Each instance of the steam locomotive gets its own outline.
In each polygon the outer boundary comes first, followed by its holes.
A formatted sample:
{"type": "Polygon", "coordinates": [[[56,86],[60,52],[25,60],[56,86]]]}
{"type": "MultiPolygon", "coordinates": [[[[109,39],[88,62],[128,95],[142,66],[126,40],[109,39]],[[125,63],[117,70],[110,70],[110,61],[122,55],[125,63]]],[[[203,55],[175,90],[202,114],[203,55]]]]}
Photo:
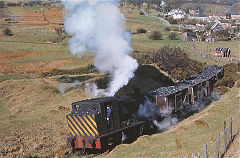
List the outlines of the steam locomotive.
{"type": "MultiPolygon", "coordinates": [[[[152,121],[147,119],[143,119],[137,116],[139,105],[132,97],[105,97],[103,98],[98,98],[81,101],[72,103],[72,112],[66,116],[68,124],[69,130],[72,136],[68,140],[71,144],[72,148],[79,148],[86,149],[84,148],[100,149],[111,146],[121,144],[123,132],[128,137],[136,138],[152,127],[152,121]],[[109,115],[108,107],[111,109],[111,114],[109,115]]],[[[150,99],[152,103],[160,112],[169,107],[171,107],[175,113],[181,112],[179,106],[185,103],[191,104],[200,98],[200,93],[203,88],[205,96],[209,96],[213,89],[213,85],[215,82],[223,77],[224,73],[223,67],[214,65],[207,67],[202,71],[197,74],[172,86],[166,87],[160,87],[160,88],[149,92],[146,96],[150,99]]]]}

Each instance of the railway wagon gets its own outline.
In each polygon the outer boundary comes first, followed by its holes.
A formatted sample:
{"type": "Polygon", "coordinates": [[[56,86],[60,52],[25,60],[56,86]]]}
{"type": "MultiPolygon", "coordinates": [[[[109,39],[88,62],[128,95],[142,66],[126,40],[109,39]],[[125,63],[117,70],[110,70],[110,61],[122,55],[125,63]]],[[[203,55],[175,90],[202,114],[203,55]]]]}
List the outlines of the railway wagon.
{"type": "Polygon", "coordinates": [[[76,102],[72,103],[72,112],[66,116],[68,124],[69,130],[72,136],[68,140],[72,147],[73,148],[80,148],[84,149],[86,148],[101,149],[121,143],[123,133],[129,137],[134,137],[138,136],[142,134],[143,127],[147,121],[137,121],[134,119],[134,115],[137,111],[139,107],[134,100],[130,97],[105,97],[103,98],[98,98],[76,102]]]}
{"type": "Polygon", "coordinates": [[[177,83],[172,86],[165,87],[161,87],[148,93],[148,97],[152,102],[160,111],[164,111],[168,108],[172,109],[172,111],[178,113],[180,109],[180,106],[186,104],[193,104],[195,101],[200,99],[202,92],[203,92],[205,96],[209,96],[211,93],[213,89],[213,84],[224,76],[224,70],[222,66],[218,66],[214,65],[215,66],[210,66],[205,68],[205,69],[198,73],[185,80],[181,81],[177,83]]]}

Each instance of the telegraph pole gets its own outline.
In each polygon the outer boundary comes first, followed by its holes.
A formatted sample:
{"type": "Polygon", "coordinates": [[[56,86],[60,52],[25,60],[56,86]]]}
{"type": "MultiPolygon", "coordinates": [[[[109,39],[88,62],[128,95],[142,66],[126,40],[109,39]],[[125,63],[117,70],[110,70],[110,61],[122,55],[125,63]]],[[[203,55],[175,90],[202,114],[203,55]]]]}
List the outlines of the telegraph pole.
{"type": "Polygon", "coordinates": [[[125,1],[125,17],[127,14],[127,5],[128,1],[126,0],[125,1]]]}

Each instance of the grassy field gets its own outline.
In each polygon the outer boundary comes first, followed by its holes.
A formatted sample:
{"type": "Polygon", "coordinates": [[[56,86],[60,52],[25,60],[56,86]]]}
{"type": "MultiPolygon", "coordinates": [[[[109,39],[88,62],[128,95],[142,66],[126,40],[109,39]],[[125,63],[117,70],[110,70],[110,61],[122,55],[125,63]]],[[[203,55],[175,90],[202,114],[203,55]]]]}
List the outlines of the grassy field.
{"type": "MultiPolygon", "coordinates": [[[[181,39],[181,35],[179,33],[177,36],[177,40],[170,40],[168,39],[168,35],[171,33],[163,30],[167,27],[157,18],[155,17],[139,16],[135,16],[137,17],[133,17],[127,18],[126,29],[129,30],[135,31],[140,28],[146,29],[149,32],[145,34],[133,34],[131,38],[131,45],[134,50],[139,51],[144,51],[152,49],[157,49],[162,47],[163,45],[168,44],[181,47],[182,48],[186,50],[189,50],[191,47],[186,44],[186,42],[181,39]],[[162,40],[152,40],[147,37],[149,36],[151,31],[160,31],[162,34],[163,35],[162,40]]],[[[177,28],[174,26],[173,26],[168,27],[173,30],[177,28]]]]}

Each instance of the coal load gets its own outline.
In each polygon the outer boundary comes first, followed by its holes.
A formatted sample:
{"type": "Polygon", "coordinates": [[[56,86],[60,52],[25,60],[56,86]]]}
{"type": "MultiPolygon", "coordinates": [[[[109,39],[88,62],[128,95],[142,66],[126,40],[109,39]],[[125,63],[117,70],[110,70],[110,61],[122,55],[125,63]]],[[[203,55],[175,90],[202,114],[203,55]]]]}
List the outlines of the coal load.
{"type": "Polygon", "coordinates": [[[207,67],[205,69],[195,75],[192,76],[185,80],[181,81],[177,83],[172,86],[165,87],[161,87],[155,90],[151,91],[148,95],[153,96],[157,95],[160,96],[165,96],[173,94],[178,92],[189,87],[191,87],[195,85],[199,84],[207,80],[209,80],[213,78],[214,77],[218,76],[218,75],[223,69],[223,67],[222,66],[218,66],[215,65],[207,67]]]}

